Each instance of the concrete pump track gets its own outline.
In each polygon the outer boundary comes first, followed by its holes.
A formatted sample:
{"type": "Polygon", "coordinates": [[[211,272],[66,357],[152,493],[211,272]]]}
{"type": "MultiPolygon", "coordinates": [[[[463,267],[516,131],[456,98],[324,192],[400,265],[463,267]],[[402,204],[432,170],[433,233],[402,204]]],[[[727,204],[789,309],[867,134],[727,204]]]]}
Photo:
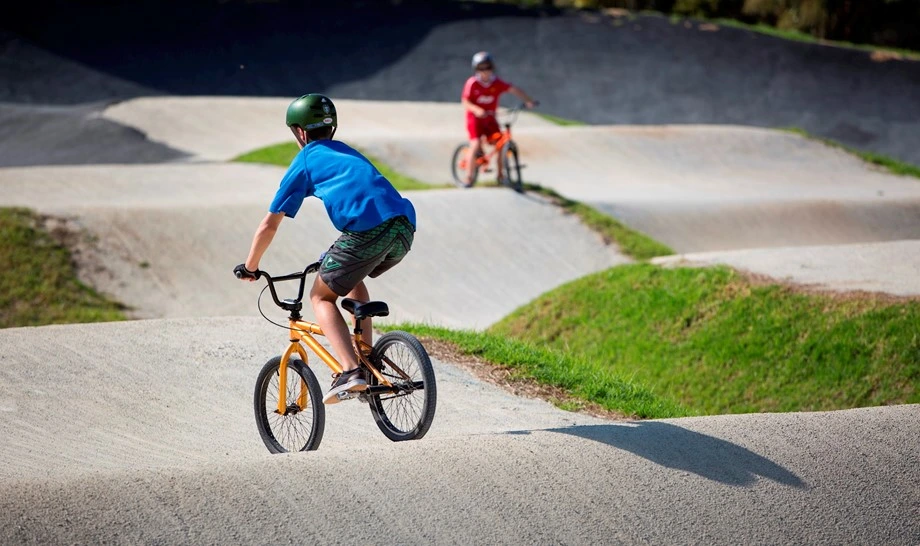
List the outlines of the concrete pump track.
{"type": "MultiPolygon", "coordinates": [[[[238,283],[229,272],[244,256],[284,168],[229,162],[244,151],[291,140],[281,120],[294,91],[282,77],[260,89],[177,89],[196,67],[190,60],[170,81],[137,78],[81,48],[71,56],[45,39],[48,34],[2,34],[0,128],[0,207],[27,206],[85,235],[80,258],[84,280],[132,308],[131,322],[0,329],[0,544],[114,543],[637,544],[920,544],[920,406],[910,405],[829,412],[731,415],[663,420],[607,420],[562,410],[482,381],[455,363],[434,358],[440,396],[434,426],[420,442],[392,443],[381,435],[364,405],[353,401],[328,408],[325,440],[317,452],[269,456],[252,420],[252,389],[259,366],[282,349],[285,335],[257,315],[258,286],[238,283]]],[[[920,295],[920,181],[879,171],[842,151],[734,113],[732,122],[676,116],[694,110],[694,100],[679,105],[656,92],[678,80],[642,81],[636,66],[622,74],[632,91],[646,87],[667,119],[591,120],[594,125],[558,126],[528,112],[515,127],[529,180],[596,207],[674,248],[678,255],[655,260],[660,263],[722,264],[823,290],[920,295]]],[[[600,15],[549,13],[524,19],[484,6],[485,17],[452,20],[413,37],[385,68],[313,86],[338,100],[341,140],[357,145],[404,173],[436,185],[449,182],[449,156],[462,134],[462,109],[443,89],[463,80],[467,51],[495,40],[520,69],[519,81],[558,115],[603,111],[607,103],[589,75],[618,68],[572,53],[582,46],[596,56],[601,25],[639,48],[642,26],[660,41],[680,29],[710,61],[729,65],[710,42],[725,36],[647,16],[616,26],[600,15]],[[563,31],[572,38],[564,53],[529,64],[505,39],[556,41],[563,31]],[[566,83],[549,85],[542,69],[557,61],[566,83]],[[426,97],[416,82],[429,74],[434,91],[426,97]],[[584,97],[577,107],[562,108],[575,93],[584,97]],[[461,69],[439,70],[447,58],[461,69]]],[[[479,187],[409,192],[420,216],[416,247],[400,267],[369,285],[373,298],[389,302],[393,319],[481,330],[548,289],[631,260],[578,221],[536,195],[479,187]]],[[[909,62],[855,70],[858,54],[759,39],[777,55],[794,55],[789,70],[812,66],[815,80],[834,77],[828,56],[854,69],[841,96],[873,89],[872,79],[918,83],[918,68],[909,62]]],[[[263,265],[268,271],[294,272],[335,236],[319,201],[309,199],[296,219],[285,222],[263,265]]],[[[893,122],[854,105],[852,119],[874,119],[880,147],[917,127],[915,114],[893,122]]],[[[917,86],[889,86],[887,111],[918,112],[917,86]]],[[[858,129],[839,107],[831,120],[815,105],[814,127],[858,129]]],[[[683,66],[681,86],[694,87],[692,66],[683,66]]],[[[329,375],[315,367],[324,389],[329,375]]]]}

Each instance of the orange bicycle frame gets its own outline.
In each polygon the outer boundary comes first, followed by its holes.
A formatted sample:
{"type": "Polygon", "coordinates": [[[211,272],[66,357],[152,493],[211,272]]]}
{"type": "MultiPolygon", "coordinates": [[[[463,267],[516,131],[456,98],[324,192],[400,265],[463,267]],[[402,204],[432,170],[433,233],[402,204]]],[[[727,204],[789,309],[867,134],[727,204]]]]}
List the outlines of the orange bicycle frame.
{"type": "MultiPolygon", "coordinates": [[[[335,373],[342,373],[343,369],[340,364],[329,351],[319,343],[313,335],[325,335],[318,324],[306,321],[290,319],[289,324],[290,344],[283,354],[279,366],[279,381],[278,412],[284,414],[287,407],[286,393],[287,365],[291,357],[296,353],[304,363],[309,363],[307,354],[301,342],[306,345],[335,373]]],[[[353,347],[360,363],[376,377],[379,385],[388,386],[393,385],[366,359],[373,348],[363,341],[357,333],[353,335],[353,347]]],[[[296,403],[302,408],[306,407],[307,388],[301,379],[301,390],[296,403]]],[[[388,364],[398,373],[407,379],[408,375],[387,359],[388,364]]]]}

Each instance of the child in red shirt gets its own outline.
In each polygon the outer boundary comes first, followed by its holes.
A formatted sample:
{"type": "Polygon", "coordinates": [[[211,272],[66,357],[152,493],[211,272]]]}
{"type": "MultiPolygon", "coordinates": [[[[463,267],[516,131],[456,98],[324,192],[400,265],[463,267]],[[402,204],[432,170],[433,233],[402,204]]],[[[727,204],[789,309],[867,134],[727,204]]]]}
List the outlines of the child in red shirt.
{"type": "MultiPolygon", "coordinates": [[[[466,186],[471,187],[475,165],[473,160],[482,149],[482,137],[490,138],[501,130],[495,117],[500,97],[504,92],[510,92],[522,100],[527,108],[532,108],[535,103],[524,91],[495,76],[493,57],[487,51],[480,51],[473,56],[471,65],[475,73],[465,83],[460,100],[466,109],[466,124],[470,142],[468,162],[470,166],[466,186]]],[[[503,177],[501,162],[499,162],[498,169],[499,180],[503,177]]]]}

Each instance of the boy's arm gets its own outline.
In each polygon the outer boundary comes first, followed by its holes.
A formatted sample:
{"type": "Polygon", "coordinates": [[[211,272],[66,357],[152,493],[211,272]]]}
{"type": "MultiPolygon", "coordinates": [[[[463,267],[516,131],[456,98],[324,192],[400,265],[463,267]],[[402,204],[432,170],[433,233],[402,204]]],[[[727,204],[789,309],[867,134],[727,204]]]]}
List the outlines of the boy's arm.
{"type": "Polygon", "coordinates": [[[527,108],[533,108],[536,102],[525,92],[521,89],[512,85],[508,88],[508,92],[513,94],[522,100],[525,104],[527,108]]]}
{"type": "Polygon", "coordinates": [[[461,95],[461,102],[467,111],[471,112],[477,117],[483,117],[485,114],[485,110],[470,100],[471,92],[474,82],[474,78],[470,77],[465,83],[461,95]]]}
{"type": "Polygon", "coordinates": [[[461,102],[467,110],[473,113],[477,117],[481,117],[485,114],[485,110],[474,103],[465,97],[461,97],[461,102]]]}
{"type": "Polygon", "coordinates": [[[264,253],[269,247],[278,228],[285,216],[284,212],[274,213],[269,212],[261,222],[255,233],[249,255],[245,263],[246,269],[252,272],[258,270],[260,260],[264,253]]]}

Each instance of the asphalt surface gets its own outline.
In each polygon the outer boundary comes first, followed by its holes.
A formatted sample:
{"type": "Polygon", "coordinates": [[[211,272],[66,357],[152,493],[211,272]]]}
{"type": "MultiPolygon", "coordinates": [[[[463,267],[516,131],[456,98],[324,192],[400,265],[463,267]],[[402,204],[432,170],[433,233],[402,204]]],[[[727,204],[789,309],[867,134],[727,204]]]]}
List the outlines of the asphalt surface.
{"type": "Polygon", "coordinates": [[[0,89],[0,101],[72,105],[137,97],[149,94],[297,97],[307,90],[353,99],[456,102],[468,73],[471,54],[485,48],[495,53],[500,74],[540,99],[544,112],[593,124],[723,124],[765,127],[799,127],[817,135],[920,165],[920,62],[878,59],[864,51],[786,41],[745,30],[723,27],[715,29],[698,21],[647,15],[618,17],[592,12],[532,10],[484,3],[425,1],[378,1],[186,2],[181,10],[165,9],[156,1],[94,3],[35,0],[0,22],[3,63],[0,74],[13,74],[15,84],[0,89]],[[52,86],[44,83],[58,80],[57,65],[38,63],[16,51],[34,46],[110,78],[106,86],[52,86]]]}
{"type": "MultiPolygon", "coordinates": [[[[350,401],[330,408],[320,451],[272,457],[264,450],[252,421],[251,387],[260,366],[286,345],[286,334],[257,316],[258,286],[239,284],[229,272],[242,259],[283,168],[225,162],[243,151],[291,139],[279,121],[293,92],[257,75],[233,88],[230,70],[221,78],[221,60],[258,49],[238,21],[245,14],[253,30],[270,21],[281,26],[268,43],[283,45],[296,25],[271,10],[292,9],[286,4],[231,4],[211,24],[201,24],[193,11],[175,27],[196,22],[199,31],[153,41],[157,26],[111,26],[109,35],[63,21],[88,18],[108,26],[124,6],[73,14],[66,5],[29,29],[30,40],[47,42],[45,51],[7,34],[0,69],[12,84],[3,88],[0,206],[29,206],[84,234],[77,246],[85,280],[131,306],[135,322],[0,329],[0,543],[332,543],[917,544],[920,540],[920,405],[815,413],[756,414],[644,421],[606,420],[568,412],[485,383],[454,363],[434,359],[440,397],[433,427],[423,441],[395,444],[382,437],[362,404],[350,401]],[[215,39],[210,64],[195,45],[215,39]],[[250,9],[264,9],[276,16],[255,17],[250,9]]],[[[737,126],[557,127],[528,114],[515,125],[530,179],[612,212],[686,253],[661,262],[724,263],[831,290],[859,289],[916,295],[919,190],[916,180],[883,174],[838,151],[791,134],[737,126]]],[[[628,260],[571,216],[532,195],[482,188],[412,192],[421,219],[415,249],[401,266],[370,285],[372,295],[389,301],[395,319],[482,329],[548,288],[628,260]]],[[[327,19],[346,60],[322,76],[343,94],[403,88],[406,93],[457,79],[447,70],[425,80],[395,78],[425,58],[446,62],[467,55],[441,41],[452,32],[482,32],[500,44],[526,21],[538,19],[535,42],[553,44],[554,25],[575,25],[579,39],[626,29],[577,14],[541,18],[512,16],[493,6],[503,16],[418,26],[414,17],[377,28],[391,39],[348,53],[350,33],[380,14],[327,19]]],[[[374,153],[397,169],[435,183],[444,181],[462,117],[457,103],[398,101],[387,91],[369,101],[339,100],[343,139],[374,153]]],[[[317,202],[307,202],[297,219],[285,223],[264,265],[271,270],[296,270],[334,236],[317,202]]],[[[671,53],[688,65],[692,44],[677,42],[671,53]]],[[[664,23],[673,31],[685,29],[702,40],[725,35],[664,23]]],[[[584,97],[603,96],[586,76],[581,83],[584,97]]],[[[825,48],[805,48],[804,57],[823,59],[825,48]]],[[[312,363],[323,386],[330,381],[320,362],[312,363]]],[[[137,3],[132,14],[141,18],[151,4],[137,3]]],[[[884,69],[909,80],[913,69],[884,69]]],[[[301,85],[319,76],[300,70],[301,85]]],[[[797,65],[778,53],[792,76],[797,65]]],[[[547,55],[544,66],[563,68],[547,55]]],[[[860,106],[847,119],[860,120],[860,106]]]]}
{"type": "Polygon", "coordinates": [[[319,451],[279,456],[267,455],[252,424],[251,389],[258,367],[285,344],[285,333],[254,317],[157,320],[0,330],[0,385],[0,460],[0,537],[7,544],[89,543],[279,543],[466,544],[475,543],[778,544],[916,544],[920,532],[916,511],[920,482],[916,439],[920,433],[920,406],[907,406],[818,413],[756,414],[633,422],[601,420],[558,410],[544,402],[513,396],[445,362],[435,361],[439,388],[438,411],[430,433],[421,441],[393,444],[380,435],[366,407],[358,402],[337,404],[327,411],[326,434],[319,451]],[[34,351],[40,333],[43,351],[34,351]]]}

